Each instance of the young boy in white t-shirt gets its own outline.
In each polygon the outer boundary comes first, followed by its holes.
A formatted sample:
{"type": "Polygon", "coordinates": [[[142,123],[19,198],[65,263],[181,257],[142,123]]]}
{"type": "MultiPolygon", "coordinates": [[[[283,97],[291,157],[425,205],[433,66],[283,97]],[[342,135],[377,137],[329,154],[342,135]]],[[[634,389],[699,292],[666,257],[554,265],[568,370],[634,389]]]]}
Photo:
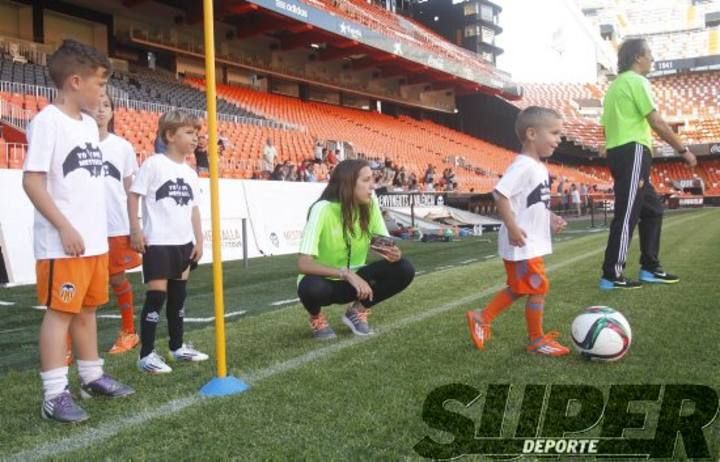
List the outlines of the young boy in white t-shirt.
{"type": "Polygon", "coordinates": [[[108,248],[102,153],[99,147],[98,127],[95,121],[84,113],[96,109],[104,92],[111,68],[108,58],[93,48],[72,40],[65,40],[48,61],[48,71],[58,90],[55,100],[34,117],[27,130],[28,151],[24,166],[23,187],[36,209],[33,234],[37,279],[37,292],[39,303],[47,306],[40,329],[39,347],[44,398],[41,411],[44,418],[67,423],[79,422],[88,419],[88,414],[76,404],[68,388],[68,368],[65,362],[67,336],[71,335],[75,349],[82,396],[89,397],[96,395],[118,397],[133,394],[134,390],[103,373],[103,361],[98,354],[95,308],[108,302],[108,248]]]}
{"type": "Polygon", "coordinates": [[[507,170],[493,191],[499,214],[503,222],[498,239],[499,252],[504,261],[507,277],[507,287],[497,294],[481,312],[468,311],[466,315],[473,343],[481,350],[490,337],[492,321],[518,298],[527,297],[525,313],[529,342],[527,352],[550,356],[561,356],[569,354],[569,349],[556,341],[558,332],[543,333],[544,300],[549,287],[545,273],[543,256],[552,253],[551,231],[557,233],[564,229],[566,222],[549,210],[550,192],[549,174],[541,159],[551,156],[559,144],[563,126],[561,116],[553,109],[531,106],[520,112],[516,121],[515,130],[522,144],[522,151],[507,170]]]}
{"type": "Polygon", "coordinates": [[[205,361],[209,356],[183,342],[183,320],[187,281],[190,271],[202,257],[203,240],[198,202],[200,191],[197,173],[185,161],[186,157],[192,155],[198,143],[198,132],[201,127],[200,119],[180,110],[172,110],[162,115],[159,121],[158,137],[166,144],[166,154],[156,154],[148,159],[141,165],[130,190],[128,205],[132,248],[143,253],[143,276],[148,288],[140,320],[141,349],[138,364],[140,371],[148,373],[168,373],[172,370],[154,349],[155,334],[160,312],[167,298],[166,312],[168,320],[170,359],[184,361],[205,361]],[[139,226],[138,209],[139,197],[143,197],[143,227],[139,226]]]}

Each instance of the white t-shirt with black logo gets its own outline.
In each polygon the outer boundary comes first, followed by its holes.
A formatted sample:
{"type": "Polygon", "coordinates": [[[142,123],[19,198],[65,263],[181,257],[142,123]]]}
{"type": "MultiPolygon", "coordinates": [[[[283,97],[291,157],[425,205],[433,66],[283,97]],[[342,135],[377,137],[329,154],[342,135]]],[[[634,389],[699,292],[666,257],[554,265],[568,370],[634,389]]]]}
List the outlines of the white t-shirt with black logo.
{"type": "Polygon", "coordinates": [[[515,261],[526,260],[552,253],[549,204],[550,200],[549,173],[544,164],[526,155],[517,156],[495,187],[496,191],[509,199],[517,225],[527,234],[524,247],[510,246],[507,227],[503,224],[500,230],[498,241],[499,254],[504,260],[515,261]]]}
{"type": "Polygon", "coordinates": [[[199,205],[199,197],[200,191],[198,177],[195,171],[183,162],[179,164],[163,154],[155,154],[143,162],[129,191],[143,196],[143,231],[146,245],[183,245],[194,241],[194,236],[192,224],[192,208],[199,205]]]}
{"type": "MultiPolygon", "coordinates": [[[[59,210],[82,237],[85,247],[84,256],[100,255],[108,252],[105,194],[103,174],[103,157],[99,145],[99,136],[96,121],[83,113],[80,120],[71,118],[54,105],[48,105],[33,118],[27,128],[28,150],[23,169],[27,172],[46,172],[47,190],[59,210]]],[[[36,259],[72,258],[64,251],[58,230],[36,210],[34,221],[34,253],[36,259]]]]}
{"type": "Polygon", "coordinates": [[[123,138],[111,133],[100,143],[100,148],[103,154],[103,170],[105,181],[105,188],[107,212],[108,237],[121,236],[130,235],[127,208],[127,196],[124,186],[124,179],[133,176],[138,170],[138,166],[135,153],[131,144],[123,138]]]}

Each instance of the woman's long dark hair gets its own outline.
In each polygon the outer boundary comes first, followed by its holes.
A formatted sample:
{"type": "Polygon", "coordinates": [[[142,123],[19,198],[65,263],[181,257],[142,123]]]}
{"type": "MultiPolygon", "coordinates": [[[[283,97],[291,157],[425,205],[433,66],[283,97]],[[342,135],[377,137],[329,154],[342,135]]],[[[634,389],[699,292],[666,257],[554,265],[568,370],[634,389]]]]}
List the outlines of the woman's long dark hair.
{"type": "Polygon", "coordinates": [[[352,159],[350,160],[345,160],[337,164],[332,173],[327,186],[316,203],[311,206],[310,209],[318,202],[324,200],[340,203],[343,223],[343,229],[346,239],[354,235],[353,221],[357,217],[359,222],[361,233],[369,235],[370,205],[358,203],[355,198],[355,187],[359,178],[360,171],[369,165],[366,161],[358,159],[352,159]]]}

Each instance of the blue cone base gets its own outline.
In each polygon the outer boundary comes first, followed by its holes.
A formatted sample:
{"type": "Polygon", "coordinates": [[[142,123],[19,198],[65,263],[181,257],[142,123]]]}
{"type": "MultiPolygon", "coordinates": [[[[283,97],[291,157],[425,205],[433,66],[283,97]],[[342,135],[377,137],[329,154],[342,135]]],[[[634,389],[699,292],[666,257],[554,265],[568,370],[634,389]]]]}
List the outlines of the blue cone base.
{"type": "Polygon", "coordinates": [[[214,397],[225,396],[242,393],[250,388],[248,384],[232,376],[228,376],[222,378],[218,377],[214,378],[200,389],[200,395],[207,397],[214,397]]]}

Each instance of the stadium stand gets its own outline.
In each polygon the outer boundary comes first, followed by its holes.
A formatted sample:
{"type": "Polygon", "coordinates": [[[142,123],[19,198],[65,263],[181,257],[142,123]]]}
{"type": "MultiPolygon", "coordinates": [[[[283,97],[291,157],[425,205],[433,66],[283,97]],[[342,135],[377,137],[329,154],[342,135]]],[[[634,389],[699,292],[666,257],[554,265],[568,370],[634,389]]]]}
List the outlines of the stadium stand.
{"type": "MultiPolygon", "coordinates": [[[[651,181],[656,190],[662,193],[666,193],[673,192],[672,182],[675,181],[692,179],[698,177],[705,183],[705,195],[716,195],[720,194],[720,160],[715,159],[709,160],[705,160],[701,159],[696,169],[691,169],[683,162],[676,161],[666,162],[654,162],[652,170],[651,181]]],[[[580,171],[597,178],[608,184],[612,183],[611,175],[607,167],[603,165],[582,165],[578,167],[580,171]]]]}
{"type": "MultiPolygon", "coordinates": [[[[444,161],[450,156],[465,158],[457,177],[462,190],[489,191],[512,160],[513,152],[429,121],[420,121],[407,117],[397,118],[385,115],[313,102],[307,103],[293,98],[257,92],[246,88],[219,84],[218,92],[229,100],[256,113],[283,120],[306,127],[309,133],[318,139],[345,140],[352,143],[356,151],[368,157],[389,158],[406,166],[409,171],[421,177],[428,164],[433,164],[440,170],[447,168],[458,168],[456,164],[444,161]]],[[[587,177],[575,169],[551,165],[551,174],[564,176],[586,183],[597,182],[594,178],[587,177]]],[[[188,79],[193,84],[201,88],[205,83],[199,79],[188,79]]]]}
{"type": "MultiPolygon", "coordinates": [[[[720,140],[720,124],[717,120],[720,104],[720,87],[716,84],[720,74],[716,71],[661,76],[652,79],[653,92],[661,113],[671,122],[679,123],[679,131],[688,138],[689,143],[705,143],[720,140]]],[[[513,103],[522,108],[532,105],[541,105],[551,107],[560,111],[565,119],[566,136],[571,141],[588,148],[596,148],[604,143],[604,137],[598,121],[601,110],[601,101],[607,84],[524,84],[524,97],[520,100],[513,103]]]]}
{"type": "Polygon", "coordinates": [[[372,3],[360,1],[312,0],[303,0],[306,4],[321,8],[336,15],[342,16],[389,35],[394,39],[405,43],[424,47],[429,50],[440,53],[450,58],[462,61],[466,65],[473,66],[495,75],[501,74],[495,67],[480,60],[476,54],[450,43],[438,34],[415,21],[390,12],[372,3]]]}
{"type": "MultiPolygon", "coordinates": [[[[303,102],[297,99],[264,93],[238,87],[220,86],[220,95],[224,97],[222,107],[247,120],[220,120],[219,130],[230,141],[221,161],[221,173],[226,177],[249,178],[256,174],[263,145],[268,137],[273,139],[278,147],[280,161],[300,162],[312,156],[314,139],[344,140],[352,143],[356,151],[370,157],[392,158],[420,178],[429,163],[440,169],[453,168],[457,170],[457,180],[462,190],[489,191],[512,159],[512,152],[428,121],[419,121],[406,117],[397,118],[369,112],[317,103],[303,102]],[[287,121],[303,128],[295,131],[263,124],[264,118],[287,121]],[[450,156],[463,159],[462,163],[446,161],[450,156]]],[[[113,77],[112,84],[127,95],[130,104],[118,104],[115,130],[133,144],[141,161],[152,153],[157,120],[161,111],[166,109],[158,100],[170,105],[204,109],[204,96],[201,92],[202,80],[188,79],[190,86],[163,75],[134,72],[113,77]],[[149,104],[135,103],[136,99],[149,104]]],[[[15,63],[3,59],[2,64],[9,68],[18,91],[0,93],[3,120],[21,129],[32,115],[46,105],[52,96],[52,89],[36,85],[48,81],[44,68],[27,63],[15,63]]],[[[6,143],[6,167],[17,168],[21,165],[25,147],[19,144],[6,143]]],[[[595,180],[573,169],[552,165],[551,173],[589,183],[595,180]]]]}
{"type": "MultiPolygon", "coordinates": [[[[114,72],[108,85],[120,91],[124,98],[129,100],[153,103],[206,111],[206,97],[204,93],[179,81],[170,73],[139,68],[129,73],[114,72]]],[[[50,93],[55,93],[49,88],[53,86],[47,73],[46,67],[32,63],[13,61],[10,55],[4,54],[0,60],[0,82],[11,82],[16,85],[21,84],[47,88],[50,93]]],[[[256,115],[244,110],[225,100],[218,99],[218,112],[239,117],[262,119],[256,115]]]]}

